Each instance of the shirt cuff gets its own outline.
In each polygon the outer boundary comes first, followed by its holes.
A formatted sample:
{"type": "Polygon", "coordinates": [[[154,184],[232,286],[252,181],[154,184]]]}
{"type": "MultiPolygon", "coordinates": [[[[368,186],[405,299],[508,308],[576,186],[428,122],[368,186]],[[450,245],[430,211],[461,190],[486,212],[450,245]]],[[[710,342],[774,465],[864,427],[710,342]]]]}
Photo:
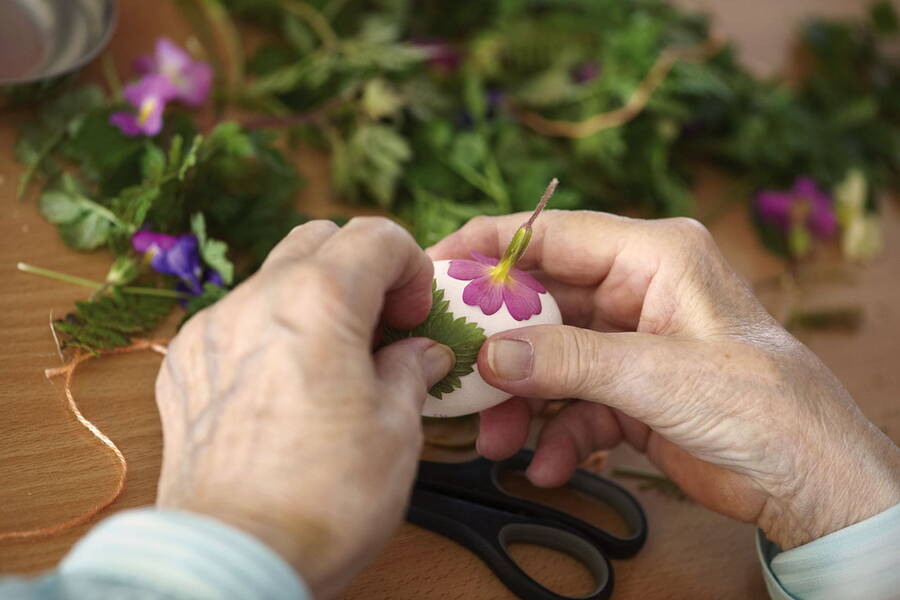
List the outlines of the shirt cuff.
{"type": "Polygon", "coordinates": [[[865,598],[869,600],[888,600],[897,597],[900,584],[900,503],[865,520],[793,549],[783,552],[773,543],[767,540],[761,531],[757,531],[757,550],[770,596],[776,600],[842,600],[848,598],[865,598]]]}
{"type": "Polygon", "coordinates": [[[103,521],[76,544],[60,565],[59,571],[63,576],[70,575],[127,584],[139,589],[153,590],[174,598],[240,600],[248,598],[285,599],[310,599],[311,595],[291,567],[274,552],[254,537],[211,518],[192,513],[148,508],[122,512],[103,521]]]}

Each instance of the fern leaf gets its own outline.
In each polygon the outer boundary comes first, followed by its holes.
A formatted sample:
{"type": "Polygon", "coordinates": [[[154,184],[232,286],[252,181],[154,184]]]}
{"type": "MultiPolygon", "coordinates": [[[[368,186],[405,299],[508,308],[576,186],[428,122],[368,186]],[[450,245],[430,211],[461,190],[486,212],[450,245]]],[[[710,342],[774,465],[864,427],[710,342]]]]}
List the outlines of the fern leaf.
{"type": "Polygon", "coordinates": [[[144,296],[115,292],[87,302],[76,302],[75,310],[64,318],[54,322],[54,328],[64,335],[62,347],[78,347],[95,354],[130,345],[132,337],[155,328],[174,306],[175,300],[168,298],[144,296]]]}
{"type": "Polygon", "coordinates": [[[436,281],[432,281],[432,307],[425,321],[411,330],[400,330],[386,327],[382,341],[382,346],[410,337],[426,337],[448,346],[455,353],[456,362],[449,374],[430,389],[429,393],[440,400],[445,393],[449,393],[461,386],[461,378],[473,372],[479,351],[486,338],[484,330],[474,323],[468,321],[463,317],[456,318],[448,311],[449,301],[444,299],[444,290],[437,288],[436,281]]]}

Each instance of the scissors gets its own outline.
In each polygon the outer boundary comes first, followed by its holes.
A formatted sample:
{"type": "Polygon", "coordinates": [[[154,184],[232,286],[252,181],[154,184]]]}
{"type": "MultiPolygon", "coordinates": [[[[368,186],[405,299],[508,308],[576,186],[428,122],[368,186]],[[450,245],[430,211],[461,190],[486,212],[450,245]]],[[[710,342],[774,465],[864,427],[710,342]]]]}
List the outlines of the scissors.
{"type": "Polygon", "coordinates": [[[503,472],[524,471],[534,454],[524,449],[508,460],[496,462],[481,458],[465,463],[444,463],[421,461],[407,514],[409,522],[441,534],[461,544],[479,556],[511,591],[523,600],[566,600],[570,598],[551,591],[530,577],[510,556],[506,547],[512,543],[530,543],[564,552],[578,560],[589,569],[596,583],[595,589],[579,600],[605,600],[611,596],[614,581],[613,571],[608,558],[628,558],[637,553],[646,542],[647,524],[643,508],[630,493],[612,481],[578,468],[566,486],[595,498],[614,509],[623,519],[631,533],[626,537],[620,537],[575,517],[547,506],[507,494],[499,484],[503,472]]]}

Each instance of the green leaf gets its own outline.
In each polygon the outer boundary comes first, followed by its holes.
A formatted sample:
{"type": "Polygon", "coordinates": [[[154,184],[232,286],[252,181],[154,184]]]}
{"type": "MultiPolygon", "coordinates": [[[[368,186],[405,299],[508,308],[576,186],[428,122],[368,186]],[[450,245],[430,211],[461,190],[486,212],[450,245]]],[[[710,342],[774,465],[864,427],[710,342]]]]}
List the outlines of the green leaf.
{"type": "Polygon", "coordinates": [[[63,334],[63,347],[77,347],[96,354],[129,345],[132,337],[155,328],[174,306],[175,299],[119,293],[100,296],[89,302],[76,302],[75,311],[69,314],[63,319],[54,322],[55,329],[63,334]]]}
{"type": "Polygon", "coordinates": [[[74,177],[67,173],[59,179],[57,187],[46,190],[40,197],[39,206],[43,216],[50,222],[58,225],[60,234],[67,245],[74,249],[84,251],[92,250],[107,242],[115,230],[122,228],[123,224],[113,212],[85,196],[82,187],[74,177]]]}
{"type": "Polygon", "coordinates": [[[479,351],[486,338],[483,329],[476,324],[468,321],[463,317],[456,318],[448,311],[449,301],[444,299],[444,290],[438,288],[436,281],[432,281],[432,307],[425,321],[411,330],[399,330],[387,327],[380,345],[385,346],[396,341],[410,337],[427,337],[451,348],[456,356],[456,362],[449,374],[430,389],[429,393],[440,400],[445,393],[449,393],[461,386],[461,378],[473,372],[479,351]]]}
{"type": "Polygon", "coordinates": [[[118,217],[124,222],[130,225],[132,230],[139,228],[143,225],[154,202],[160,196],[161,188],[150,184],[141,186],[135,186],[124,189],[112,202],[113,209],[118,217]]]}
{"type": "Polygon", "coordinates": [[[51,223],[60,225],[73,222],[84,213],[84,208],[78,198],[65,191],[58,189],[52,189],[43,193],[39,200],[39,208],[45,219],[51,223]]]}
{"type": "Polygon", "coordinates": [[[133,160],[141,154],[145,145],[141,139],[127,137],[115,126],[109,123],[109,110],[101,109],[89,113],[72,136],[62,147],[63,154],[69,159],[79,165],[83,172],[84,178],[102,183],[102,192],[112,195],[116,193],[122,188],[137,183],[141,176],[140,169],[140,160],[133,160]]]}
{"type": "Polygon", "coordinates": [[[227,285],[232,285],[234,274],[234,267],[231,261],[227,257],[228,246],[225,242],[212,239],[207,236],[206,225],[204,217],[202,213],[195,213],[191,219],[191,226],[193,233],[198,237],[199,251],[201,256],[206,264],[215,270],[221,275],[223,282],[227,285]]]}
{"type": "Polygon", "coordinates": [[[157,146],[151,143],[147,145],[143,155],[141,164],[143,176],[145,180],[157,181],[163,178],[166,167],[166,157],[162,150],[157,146]]]}
{"type": "Polygon", "coordinates": [[[249,135],[242,128],[237,122],[222,122],[217,125],[209,135],[205,143],[205,152],[212,153],[220,151],[232,156],[241,157],[248,157],[254,155],[254,145],[249,135]]]}
{"type": "Polygon", "coordinates": [[[897,11],[889,0],[881,0],[872,5],[870,9],[870,14],[871,20],[876,30],[882,34],[895,34],[899,28],[897,11]]]}
{"type": "Polygon", "coordinates": [[[180,181],[184,179],[188,171],[197,164],[198,156],[198,152],[201,146],[203,139],[201,135],[196,135],[193,139],[191,145],[181,161],[177,174],[177,177],[180,181]]]}
{"type": "Polygon", "coordinates": [[[83,251],[93,250],[106,243],[113,230],[113,225],[108,219],[96,212],[85,211],[81,216],[74,221],[59,225],[59,232],[64,242],[70,247],[76,250],[83,251]]]}

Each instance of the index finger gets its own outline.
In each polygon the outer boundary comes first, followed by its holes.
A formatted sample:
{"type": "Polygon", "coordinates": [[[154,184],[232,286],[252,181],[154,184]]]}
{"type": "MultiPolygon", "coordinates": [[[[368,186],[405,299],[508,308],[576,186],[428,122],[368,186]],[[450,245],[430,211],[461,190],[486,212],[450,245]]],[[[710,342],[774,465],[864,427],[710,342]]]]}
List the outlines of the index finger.
{"type": "MultiPolygon", "coordinates": [[[[568,211],[546,210],[533,225],[533,236],[526,252],[518,264],[519,268],[540,270],[556,281],[577,286],[596,286],[605,279],[622,249],[624,240],[643,234],[635,220],[610,214],[590,211],[568,211]]],[[[458,231],[450,235],[428,250],[428,254],[435,260],[469,257],[472,250],[493,257],[501,256],[515,232],[528,217],[528,212],[496,217],[478,217],[470,221],[458,231]]]]}
{"type": "Polygon", "coordinates": [[[407,329],[416,326],[426,318],[431,305],[431,284],[433,277],[433,263],[407,231],[389,219],[374,217],[359,217],[353,219],[325,242],[316,255],[316,260],[324,264],[343,290],[347,307],[361,319],[360,323],[370,334],[382,317],[391,326],[407,329]]]}

